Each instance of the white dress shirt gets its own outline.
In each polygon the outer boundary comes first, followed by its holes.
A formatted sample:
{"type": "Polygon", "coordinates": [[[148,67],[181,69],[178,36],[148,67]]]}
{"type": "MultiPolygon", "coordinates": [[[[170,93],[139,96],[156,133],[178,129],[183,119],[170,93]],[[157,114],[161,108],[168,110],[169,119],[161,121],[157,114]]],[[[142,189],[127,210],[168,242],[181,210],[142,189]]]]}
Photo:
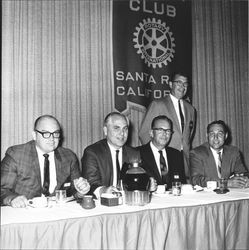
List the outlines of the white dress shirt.
{"type": "MultiPolygon", "coordinates": [[[[158,170],[161,176],[160,160],[160,153],[158,152],[159,150],[160,149],[156,148],[152,142],[150,142],[150,146],[152,150],[157,166],[158,170]]],[[[167,172],[168,170],[168,165],[167,156],[165,148],[163,149],[162,150],[163,156],[165,160],[166,164],[167,172]]]]}
{"type": "MultiPolygon", "coordinates": [[[[181,124],[181,120],[180,113],[179,109],[178,100],[176,97],[171,94],[170,93],[170,97],[173,103],[173,105],[175,109],[179,123],[181,129],[182,129],[181,124]]],[[[185,116],[184,109],[183,102],[184,101],[180,100],[180,103],[182,111],[184,118],[185,120],[185,116]]]]}
{"type": "MultiPolygon", "coordinates": [[[[49,158],[49,167],[50,179],[49,192],[52,193],[53,193],[57,184],[56,175],[56,170],[54,156],[54,151],[49,153],[48,152],[49,158]]],[[[39,163],[41,176],[41,184],[43,187],[44,175],[44,163],[45,157],[43,156],[45,153],[41,151],[42,150],[37,147],[36,148],[38,156],[39,163]]]]}
{"type": "MultiPolygon", "coordinates": [[[[210,147],[210,148],[215,160],[217,172],[219,178],[221,178],[218,168],[218,158],[219,156],[217,151],[210,147]]],[[[222,160],[223,149],[222,149],[218,152],[221,152],[221,158],[222,160]]]]}

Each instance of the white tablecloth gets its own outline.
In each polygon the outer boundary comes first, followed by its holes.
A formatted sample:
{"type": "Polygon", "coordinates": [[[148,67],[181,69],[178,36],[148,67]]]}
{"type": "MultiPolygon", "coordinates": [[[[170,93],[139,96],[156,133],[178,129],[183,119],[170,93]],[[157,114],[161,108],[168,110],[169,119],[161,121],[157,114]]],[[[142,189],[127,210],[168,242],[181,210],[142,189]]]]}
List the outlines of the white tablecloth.
{"type": "Polygon", "coordinates": [[[55,204],[46,208],[21,208],[1,207],[1,249],[212,249],[226,249],[228,245],[232,249],[249,249],[249,189],[232,189],[225,194],[203,191],[179,196],[167,195],[160,197],[152,195],[151,203],[144,206],[133,206],[123,205],[112,207],[101,206],[96,200],[96,208],[89,210],[84,209],[74,201],[59,206],[55,204]]]}

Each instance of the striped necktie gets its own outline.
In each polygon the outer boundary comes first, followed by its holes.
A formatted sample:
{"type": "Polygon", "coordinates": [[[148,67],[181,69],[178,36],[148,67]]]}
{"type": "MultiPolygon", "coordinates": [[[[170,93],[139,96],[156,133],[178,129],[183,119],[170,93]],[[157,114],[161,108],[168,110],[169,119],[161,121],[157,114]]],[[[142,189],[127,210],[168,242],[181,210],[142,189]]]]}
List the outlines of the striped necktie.
{"type": "Polygon", "coordinates": [[[220,179],[221,177],[221,165],[222,163],[221,152],[218,152],[218,160],[217,164],[218,168],[218,175],[220,179]]]}
{"type": "Polygon", "coordinates": [[[184,130],[184,117],[181,106],[180,100],[178,100],[178,104],[180,116],[181,122],[182,134],[184,130]]]}

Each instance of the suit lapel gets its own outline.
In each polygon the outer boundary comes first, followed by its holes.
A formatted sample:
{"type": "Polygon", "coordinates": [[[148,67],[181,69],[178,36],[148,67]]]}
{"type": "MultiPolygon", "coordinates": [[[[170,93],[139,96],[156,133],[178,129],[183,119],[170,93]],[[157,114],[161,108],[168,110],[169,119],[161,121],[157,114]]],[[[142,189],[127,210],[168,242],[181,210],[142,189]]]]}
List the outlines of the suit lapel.
{"type": "Polygon", "coordinates": [[[208,144],[206,145],[208,149],[208,153],[207,166],[210,166],[211,172],[213,172],[217,177],[218,179],[218,176],[216,164],[213,154],[208,144]]]}
{"type": "Polygon", "coordinates": [[[146,158],[146,162],[150,163],[150,168],[154,177],[155,176],[157,177],[155,178],[162,181],[162,179],[158,169],[154,155],[150,145],[150,143],[148,143],[145,147],[145,155],[144,155],[147,159],[146,158]]]}
{"type": "Polygon", "coordinates": [[[37,151],[36,150],[35,143],[34,140],[31,146],[31,155],[32,161],[34,165],[34,168],[35,176],[37,179],[37,183],[39,183],[40,187],[41,188],[42,188],[41,181],[41,175],[39,162],[38,155],[37,151]]]}
{"type": "MultiPolygon", "coordinates": [[[[175,109],[172,101],[170,96],[169,94],[168,98],[165,98],[165,103],[168,109],[170,114],[172,114],[172,117],[174,121],[173,122],[172,120],[173,124],[177,124],[177,128],[180,132],[181,133],[182,133],[181,130],[179,122],[176,111],[175,109]]],[[[176,129],[175,127],[174,129],[176,129]]]]}
{"type": "Polygon", "coordinates": [[[103,159],[106,159],[105,170],[106,173],[105,176],[110,176],[109,182],[111,186],[113,182],[113,164],[112,160],[111,151],[109,147],[106,138],[104,141],[104,149],[105,155],[103,155],[103,159]]]}

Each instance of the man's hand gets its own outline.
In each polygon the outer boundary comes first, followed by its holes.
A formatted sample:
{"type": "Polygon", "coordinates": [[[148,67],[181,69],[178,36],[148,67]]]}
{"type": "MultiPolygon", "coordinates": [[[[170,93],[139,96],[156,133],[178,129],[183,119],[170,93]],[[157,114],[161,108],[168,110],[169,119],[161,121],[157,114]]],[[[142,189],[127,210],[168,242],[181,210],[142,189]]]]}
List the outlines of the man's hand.
{"type": "Polygon", "coordinates": [[[110,194],[115,193],[120,191],[115,187],[113,186],[108,186],[110,187],[102,187],[99,191],[101,197],[102,192],[103,193],[108,193],[110,194]]]}
{"type": "Polygon", "coordinates": [[[152,177],[150,177],[150,184],[149,191],[151,192],[156,191],[157,187],[157,183],[155,179],[152,177]]]}
{"type": "Polygon", "coordinates": [[[248,178],[243,176],[235,176],[229,179],[228,180],[228,187],[241,188],[249,187],[248,186],[248,178]]]}
{"type": "Polygon", "coordinates": [[[10,203],[10,206],[14,208],[23,208],[27,206],[28,205],[28,201],[26,197],[22,195],[20,196],[18,196],[13,199],[10,203]]]}
{"type": "Polygon", "coordinates": [[[74,180],[74,184],[75,188],[80,195],[84,195],[89,192],[90,188],[90,185],[87,180],[82,177],[79,178],[74,180]]]}

